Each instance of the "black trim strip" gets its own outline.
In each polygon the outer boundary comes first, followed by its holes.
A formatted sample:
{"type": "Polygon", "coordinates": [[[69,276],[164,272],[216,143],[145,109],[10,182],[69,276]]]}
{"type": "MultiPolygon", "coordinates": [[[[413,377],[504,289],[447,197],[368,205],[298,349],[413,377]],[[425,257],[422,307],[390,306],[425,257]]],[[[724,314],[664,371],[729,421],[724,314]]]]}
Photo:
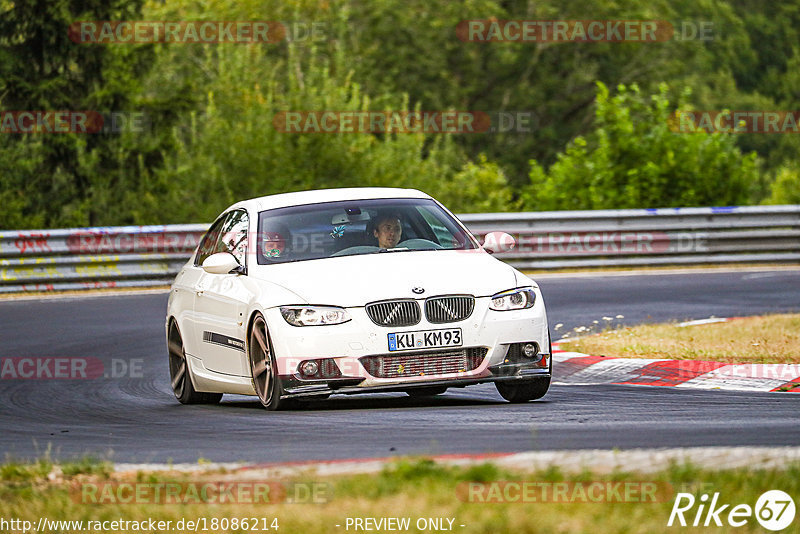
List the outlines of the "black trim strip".
{"type": "Polygon", "coordinates": [[[215,344],[242,352],[245,352],[245,345],[243,340],[242,340],[214,332],[204,331],[203,334],[203,341],[208,343],[215,344]]]}
{"type": "Polygon", "coordinates": [[[489,382],[507,382],[537,380],[550,380],[551,376],[547,369],[542,369],[538,371],[533,371],[529,374],[523,374],[507,376],[486,376],[477,378],[432,380],[377,385],[368,387],[362,387],[355,385],[341,385],[337,384],[335,389],[327,386],[323,383],[308,386],[304,389],[296,386],[297,382],[292,376],[278,375],[283,387],[285,393],[281,395],[281,399],[292,398],[312,398],[316,396],[325,396],[333,394],[358,394],[376,392],[399,392],[417,387],[446,386],[450,388],[462,388],[467,386],[489,382]]]}

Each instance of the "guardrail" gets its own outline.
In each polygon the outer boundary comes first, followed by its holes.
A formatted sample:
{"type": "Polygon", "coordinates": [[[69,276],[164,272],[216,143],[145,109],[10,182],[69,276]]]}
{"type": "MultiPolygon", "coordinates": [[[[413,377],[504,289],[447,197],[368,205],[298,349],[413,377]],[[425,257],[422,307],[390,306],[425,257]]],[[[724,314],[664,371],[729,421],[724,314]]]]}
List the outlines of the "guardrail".
{"type": "Polygon", "coordinates": [[[114,227],[0,232],[0,293],[16,292],[74,290],[120,287],[143,287],[165,285],[174,277],[195,249],[208,225],[181,225],[114,227]]]}
{"type": "Polygon", "coordinates": [[[460,217],[474,234],[480,235],[495,229],[511,233],[517,240],[516,250],[501,257],[516,267],[526,269],[556,269],[560,268],[749,263],[785,263],[800,262],[800,205],[775,206],[686,208],[485,214],[476,214],[460,217]]]}
{"type": "MultiPolygon", "coordinates": [[[[491,231],[504,231],[513,235],[518,243],[515,250],[497,256],[510,264],[523,269],[557,269],[561,268],[746,263],[800,263],[800,205],[775,206],[507,213],[460,215],[461,219],[479,239],[491,231]]],[[[38,291],[78,290],[95,288],[156,286],[168,284],[195,249],[207,225],[181,225],[16,231],[0,231],[0,293],[38,291]]]]}

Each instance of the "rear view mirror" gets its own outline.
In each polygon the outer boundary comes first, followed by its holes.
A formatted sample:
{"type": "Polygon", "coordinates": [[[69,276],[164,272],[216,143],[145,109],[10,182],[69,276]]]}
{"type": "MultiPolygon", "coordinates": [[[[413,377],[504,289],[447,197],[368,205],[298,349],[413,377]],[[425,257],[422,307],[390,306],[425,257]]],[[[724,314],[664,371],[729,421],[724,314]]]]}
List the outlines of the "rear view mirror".
{"type": "Polygon", "coordinates": [[[227,274],[236,269],[239,268],[239,264],[235,257],[228,252],[219,252],[208,257],[202,262],[202,267],[205,272],[213,274],[227,274]]]}
{"type": "Polygon", "coordinates": [[[370,220],[370,215],[367,211],[362,212],[359,208],[347,208],[343,213],[337,214],[332,217],[331,224],[337,226],[339,225],[370,220]]]}
{"type": "Polygon", "coordinates": [[[489,232],[484,239],[483,248],[490,253],[499,253],[508,252],[514,249],[516,245],[515,239],[510,234],[503,232],[489,232]]]}

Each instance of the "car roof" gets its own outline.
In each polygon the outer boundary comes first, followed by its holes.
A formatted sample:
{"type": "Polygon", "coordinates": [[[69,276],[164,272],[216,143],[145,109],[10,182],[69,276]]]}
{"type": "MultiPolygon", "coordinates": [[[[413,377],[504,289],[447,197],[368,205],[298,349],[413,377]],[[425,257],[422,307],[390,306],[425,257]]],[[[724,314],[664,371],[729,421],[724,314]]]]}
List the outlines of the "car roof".
{"type": "Polygon", "coordinates": [[[260,197],[238,202],[227,209],[244,208],[252,212],[257,212],[265,210],[291,206],[348,200],[359,200],[389,198],[432,198],[419,190],[399,188],[365,187],[363,188],[342,188],[311,190],[278,194],[260,197]]]}

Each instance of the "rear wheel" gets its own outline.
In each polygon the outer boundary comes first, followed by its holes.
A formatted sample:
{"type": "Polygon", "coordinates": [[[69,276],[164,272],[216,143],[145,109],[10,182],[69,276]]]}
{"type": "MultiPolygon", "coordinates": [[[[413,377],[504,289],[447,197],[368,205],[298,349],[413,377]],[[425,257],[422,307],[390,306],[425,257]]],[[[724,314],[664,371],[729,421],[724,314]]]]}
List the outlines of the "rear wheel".
{"type": "Polygon", "coordinates": [[[432,386],[428,387],[424,387],[411,389],[405,391],[405,393],[411,397],[427,397],[434,396],[442,394],[446,392],[448,388],[444,386],[432,386]]]}
{"type": "Polygon", "coordinates": [[[222,398],[222,393],[211,393],[197,392],[192,383],[181,335],[176,322],[171,321],[168,332],[168,349],[171,386],[177,400],[183,404],[217,404],[222,398]]]}
{"type": "Polygon", "coordinates": [[[249,339],[248,350],[254,388],[260,401],[265,408],[272,411],[287,407],[287,402],[280,399],[282,390],[278,376],[277,368],[265,320],[259,313],[254,320],[249,339]]]}

